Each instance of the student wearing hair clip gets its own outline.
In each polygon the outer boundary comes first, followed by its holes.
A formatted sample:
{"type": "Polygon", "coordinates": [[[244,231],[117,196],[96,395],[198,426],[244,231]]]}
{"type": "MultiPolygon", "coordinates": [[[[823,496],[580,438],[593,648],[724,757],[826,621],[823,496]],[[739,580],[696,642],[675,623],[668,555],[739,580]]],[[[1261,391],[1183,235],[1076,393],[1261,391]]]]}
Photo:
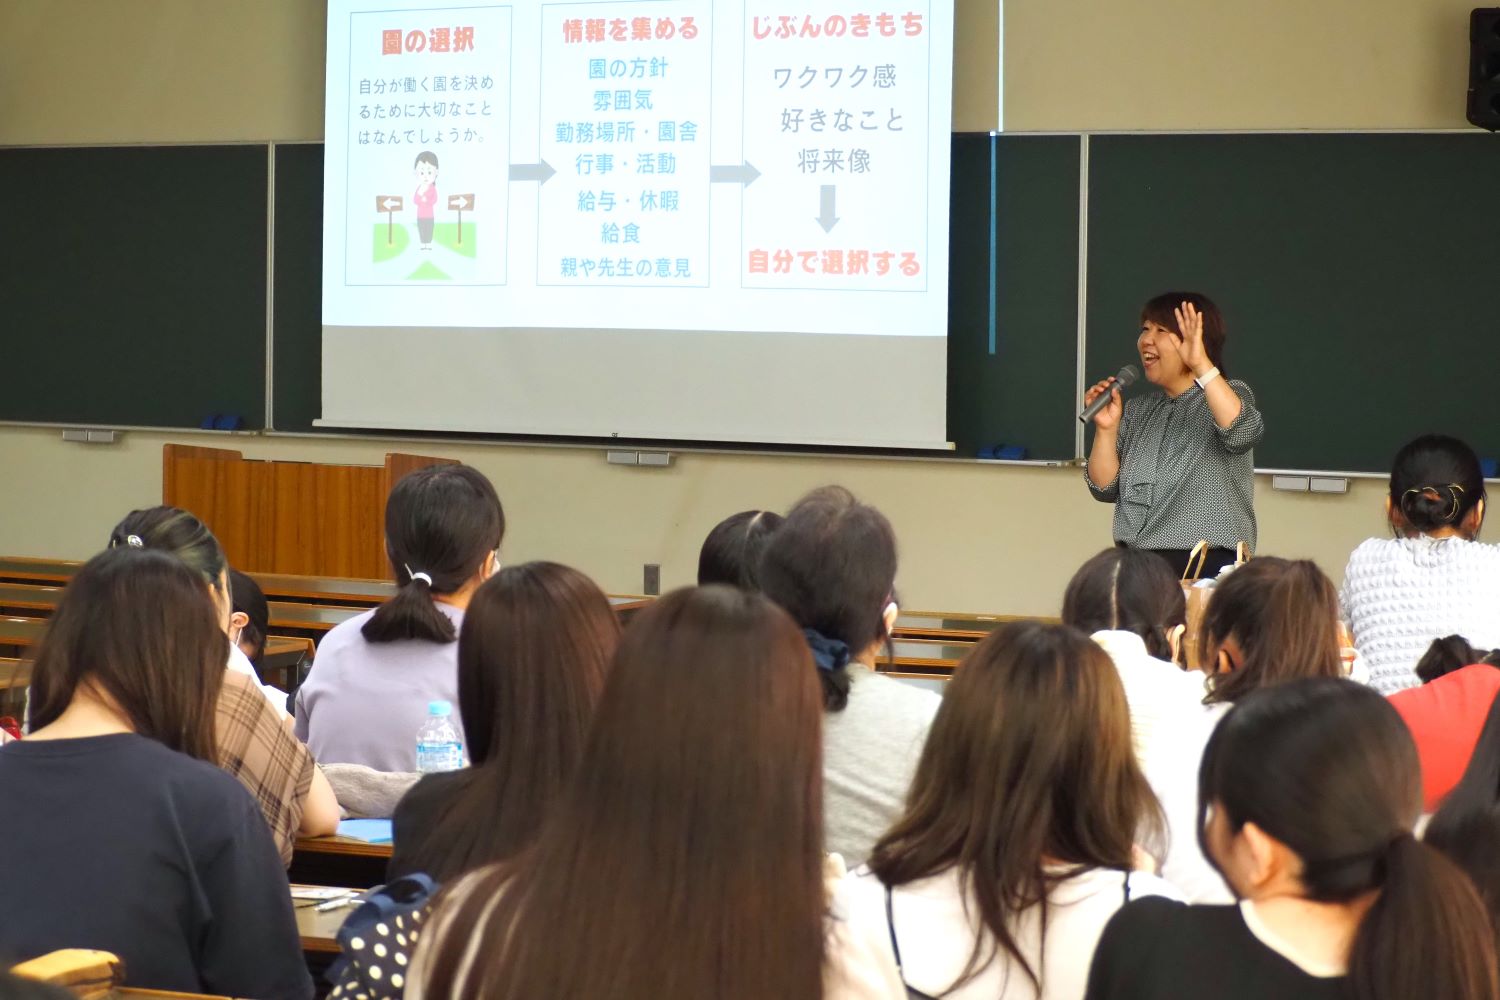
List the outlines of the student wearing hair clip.
{"type": "Polygon", "coordinates": [[[805,633],[824,693],[824,802],[827,851],[840,854],[851,869],[865,860],[878,838],[901,816],[917,762],[942,698],[935,694],[874,673],[875,666],[888,641],[898,613],[893,593],[897,561],[894,532],[887,518],[840,487],[824,487],[800,500],[769,540],[759,568],[761,591],[788,611],[805,633]]]}
{"type": "Polygon", "coordinates": [[[1448,436],[1424,435],[1402,447],[1393,464],[1386,510],[1393,538],[1371,538],[1355,549],[1347,565],[1341,603],[1357,649],[1369,666],[1372,684],[1386,695],[1421,683],[1414,668],[1435,639],[1458,634],[1477,647],[1500,647],[1500,547],[1478,542],[1487,503],[1479,460],[1467,443],[1448,436]]]}
{"type": "Polygon", "coordinates": [[[458,705],[458,636],[469,601],[477,588],[499,570],[498,550],[506,527],[501,503],[491,483],[478,471],[463,465],[441,465],[418,470],[404,477],[392,490],[385,511],[386,548],[400,589],[391,600],[332,629],[321,641],[313,668],[297,693],[295,707],[296,730],[321,764],[359,764],[383,772],[415,772],[416,736],[427,716],[429,702],[439,700],[458,705]]]}

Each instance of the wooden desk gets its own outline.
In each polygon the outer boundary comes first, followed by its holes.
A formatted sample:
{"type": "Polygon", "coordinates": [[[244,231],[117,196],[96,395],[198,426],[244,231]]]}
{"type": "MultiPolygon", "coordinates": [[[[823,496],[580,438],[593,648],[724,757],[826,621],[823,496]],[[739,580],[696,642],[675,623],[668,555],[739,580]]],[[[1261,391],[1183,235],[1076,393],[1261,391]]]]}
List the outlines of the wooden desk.
{"type": "MultiPolygon", "coordinates": [[[[310,954],[337,954],[340,950],[336,939],[338,930],[355,907],[346,906],[326,911],[319,911],[316,904],[299,900],[293,897],[293,905],[303,952],[310,954]]],[[[293,889],[299,888],[299,884],[292,884],[293,889]]]]}
{"type": "Polygon", "coordinates": [[[986,637],[1001,625],[1019,622],[1036,621],[1051,624],[1059,623],[1059,618],[1038,616],[972,614],[945,612],[914,611],[901,613],[893,630],[893,638],[915,638],[976,641],[986,637]]]}
{"type": "Polygon", "coordinates": [[[336,836],[296,839],[289,875],[294,883],[327,886],[345,886],[365,889],[384,884],[387,864],[392,855],[392,844],[371,844],[369,842],[336,836]]]}
{"type": "Polygon", "coordinates": [[[975,647],[973,643],[955,642],[927,639],[900,639],[893,641],[894,662],[882,658],[877,661],[877,668],[883,672],[906,673],[921,675],[950,675],[959,662],[975,647]]]}
{"type": "Polygon", "coordinates": [[[73,561],[41,559],[21,557],[2,557],[0,561],[0,580],[31,583],[64,584],[75,574],[82,563],[73,561]]]}

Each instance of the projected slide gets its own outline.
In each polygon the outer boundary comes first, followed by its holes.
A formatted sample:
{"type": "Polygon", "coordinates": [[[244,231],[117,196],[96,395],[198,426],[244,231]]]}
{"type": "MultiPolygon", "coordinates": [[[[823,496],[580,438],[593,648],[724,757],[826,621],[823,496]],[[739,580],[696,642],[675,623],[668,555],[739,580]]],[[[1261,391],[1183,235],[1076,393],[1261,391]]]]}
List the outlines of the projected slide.
{"type": "Polygon", "coordinates": [[[938,337],[946,335],[947,236],[952,28],[952,0],[784,0],[745,2],[662,0],[457,5],[395,0],[329,0],[323,318],[325,327],[715,331],[938,337]]]}

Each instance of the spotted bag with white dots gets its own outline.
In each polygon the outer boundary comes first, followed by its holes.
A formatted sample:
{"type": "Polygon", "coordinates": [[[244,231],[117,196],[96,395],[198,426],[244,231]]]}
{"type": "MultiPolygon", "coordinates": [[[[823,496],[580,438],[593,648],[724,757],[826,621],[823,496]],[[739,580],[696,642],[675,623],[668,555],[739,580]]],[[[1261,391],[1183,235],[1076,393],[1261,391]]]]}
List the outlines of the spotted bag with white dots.
{"type": "Polygon", "coordinates": [[[399,1000],[403,995],[410,962],[437,886],[427,875],[418,874],[404,877],[370,891],[363,902],[352,912],[338,932],[337,939],[343,954],[326,973],[332,988],[328,995],[331,1000],[399,1000]]]}

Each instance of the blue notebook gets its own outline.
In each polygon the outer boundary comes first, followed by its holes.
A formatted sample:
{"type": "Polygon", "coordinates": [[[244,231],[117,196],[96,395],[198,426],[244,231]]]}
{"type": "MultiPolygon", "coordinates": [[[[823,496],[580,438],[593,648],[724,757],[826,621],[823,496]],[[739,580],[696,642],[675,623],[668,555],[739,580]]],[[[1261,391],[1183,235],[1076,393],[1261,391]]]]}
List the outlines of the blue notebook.
{"type": "Polygon", "coordinates": [[[393,840],[392,823],[391,819],[346,819],[339,823],[337,832],[339,836],[360,840],[372,844],[390,844],[393,840]]]}

